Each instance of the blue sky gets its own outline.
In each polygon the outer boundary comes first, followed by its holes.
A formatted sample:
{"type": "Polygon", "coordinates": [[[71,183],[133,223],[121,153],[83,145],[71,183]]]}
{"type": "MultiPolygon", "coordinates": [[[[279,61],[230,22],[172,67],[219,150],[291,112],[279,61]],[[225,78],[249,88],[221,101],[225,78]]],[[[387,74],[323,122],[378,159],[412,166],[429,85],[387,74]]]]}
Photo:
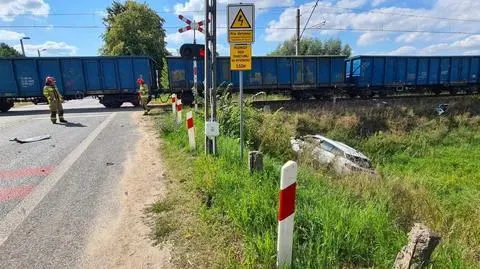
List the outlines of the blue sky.
{"type": "MultiPolygon", "coordinates": [[[[354,54],[431,55],[449,55],[480,54],[480,17],[480,1],[452,0],[341,0],[320,1],[312,14],[316,1],[284,0],[272,0],[248,1],[242,2],[254,2],[256,7],[256,41],[253,46],[253,55],[263,55],[275,49],[280,42],[294,35],[296,8],[301,8],[301,26],[304,27],[310,14],[312,15],[303,36],[317,37],[323,39],[338,38],[352,46],[354,54]]],[[[61,56],[74,55],[83,56],[96,55],[102,44],[101,35],[103,31],[102,17],[105,8],[111,4],[110,0],[90,0],[76,1],[54,0],[9,0],[0,2],[0,41],[11,45],[20,51],[19,38],[27,35],[31,40],[25,40],[26,56],[37,56],[37,49],[47,49],[41,53],[46,56],[61,56]],[[73,28],[61,28],[66,25],[73,28]]],[[[192,31],[181,34],[176,30],[186,25],[177,18],[178,13],[190,18],[202,19],[204,0],[172,1],[145,1],[166,20],[168,49],[174,54],[183,43],[192,41],[192,31]]],[[[228,44],[226,40],[226,5],[238,1],[218,0],[218,47],[221,55],[228,55],[228,44]]]]}

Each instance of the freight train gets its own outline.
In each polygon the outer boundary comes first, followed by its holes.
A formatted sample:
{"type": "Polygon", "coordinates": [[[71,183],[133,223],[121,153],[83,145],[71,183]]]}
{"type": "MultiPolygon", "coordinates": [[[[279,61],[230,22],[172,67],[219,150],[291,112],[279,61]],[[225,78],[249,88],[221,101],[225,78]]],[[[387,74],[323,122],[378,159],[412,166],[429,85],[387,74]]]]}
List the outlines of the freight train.
{"type": "MultiPolygon", "coordinates": [[[[252,57],[252,70],[243,72],[244,88],[246,92],[256,93],[260,91],[282,93],[289,94],[296,99],[305,99],[314,97],[320,99],[343,95],[354,97],[370,98],[377,95],[382,97],[394,94],[428,92],[439,94],[445,91],[455,95],[460,92],[469,93],[478,92],[480,71],[479,56],[357,56],[349,58],[341,56],[305,56],[267,57],[252,57]]],[[[193,86],[193,61],[175,57],[167,57],[169,71],[170,91],[183,95],[188,103],[192,98],[191,90],[193,86]]],[[[217,85],[223,82],[232,83],[234,90],[238,90],[239,72],[232,72],[230,68],[229,57],[217,57],[217,85]]],[[[203,61],[199,61],[198,79],[199,83],[199,89],[203,89],[202,84],[204,71],[203,66],[203,61]]]]}
{"type": "Polygon", "coordinates": [[[136,106],[139,106],[137,78],[142,76],[153,92],[157,90],[157,73],[155,69],[155,63],[150,57],[105,57],[56,57],[0,58],[0,111],[5,112],[12,108],[15,100],[30,100],[36,103],[44,99],[42,92],[44,81],[47,76],[55,77],[58,88],[66,100],[91,96],[97,96],[105,107],[112,108],[120,107],[125,102],[129,102],[136,106]]]}
{"type": "MultiPolygon", "coordinates": [[[[265,56],[252,58],[252,70],[243,72],[243,78],[245,92],[255,93],[260,92],[289,94],[296,99],[316,98],[321,99],[337,96],[344,96],[367,98],[375,96],[388,96],[394,94],[428,92],[439,94],[446,91],[451,94],[464,93],[477,93],[480,85],[480,56],[357,56],[348,58],[343,56],[282,56],[276,57],[265,56]]],[[[162,92],[177,93],[185,104],[193,103],[193,61],[177,57],[167,57],[169,89],[160,89],[156,64],[151,58],[130,56],[120,57],[102,57],[64,57],[0,58],[0,111],[4,112],[9,110],[16,100],[31,100],[35,102],[42,100],[42,90],[45,76],[55,76],[59,89],[66,100],[88,96],[97,96],[103,105],[110,108],[120,107],[125,101],[139,106],[137,78],[142,76],[151,89],[151,93],[157,95],[162,92]]],[[[238,90],[239,72],[230,70],[229,57],[217,57],[216,78],[218,85],[224,82],[233,84],[232,90],[238,90]]],[[[203,60],[198,60],[198,85],[199,93],[203,93],[203,81],[204,75],[203,60]]]]}

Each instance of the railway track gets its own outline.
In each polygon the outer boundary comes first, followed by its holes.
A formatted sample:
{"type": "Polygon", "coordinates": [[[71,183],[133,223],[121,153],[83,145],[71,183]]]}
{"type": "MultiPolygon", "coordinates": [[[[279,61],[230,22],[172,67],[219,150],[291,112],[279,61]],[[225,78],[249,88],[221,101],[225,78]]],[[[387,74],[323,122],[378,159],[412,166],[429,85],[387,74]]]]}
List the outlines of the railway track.
{"type": "Polygon", "coordinates": [[[252,102],[252,106],[259,109],[268,108],[271,110],[276,110],[282,108],[286,110],[294,111],[310,109],[320,106],[325,107],[338,105],[341,106],[386,106],[402,104],[439,103],[437,104],[451,102],[455,100],[479,95],[475,94],[463,94],[461,95],[418,95],[396,96],[381,97],[368,99],[348,98],[345,97],[324,99],[288,100],[264,100],[262,101],[258,100],[252,102]]]}
{"type": "MultiPolygon", "coordinates": [[[[444,94],[442,95],[416,95],[392,96],[367,99],[354,98],[344,97],[324,99],[315,99],[297,100],[293,99],[289,100],[255,100],[251,102],[251,105],[256,108],[261,109],[267,108],[273,111],[281,108],[290,111],[297,111],[313,109],[317,107],[348,106],[357,106],[361,107],[366,106],[381,106],[410,105],[430,105],[453,102],[453,101],[475,96],[480,96],[477,94],[464,94],[454,95],[444,94]]],[[[150,103],[147,107],[154,108],[171,108],[171,103],[155,104],[150,103]]],[[[233,103],[238,103],[238,98],[234,98],[233,103]]],[[[199,107],[203,107],[203,104],[199,104],[199,107]]]]}

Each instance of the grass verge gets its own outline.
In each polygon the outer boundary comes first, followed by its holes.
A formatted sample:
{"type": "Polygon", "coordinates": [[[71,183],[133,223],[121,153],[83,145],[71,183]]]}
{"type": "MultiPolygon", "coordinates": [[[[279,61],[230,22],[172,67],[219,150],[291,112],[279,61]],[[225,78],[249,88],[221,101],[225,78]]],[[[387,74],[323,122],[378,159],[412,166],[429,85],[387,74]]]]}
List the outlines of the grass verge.
{"type": "Polygon", "coordinates": [[[164,212],[174,224],[171,232],[161,240],[176,240],[178,249],[179,264],[188,267],[262,267],[275,267],[278,196],[280,166],[288,159],[295,158],[289,147],[289,138],[296,135],[320,133],[358,148],[372,158],[382,177],[376,180],[355,176],[340,178],[308,159],[297,160],[300,164],[298,181],[293,260],[294,268],[350,268],[367,267],[390,268],[398,251],[406,242],[406,234],[414,222],[421,221],[441,235],[442,239],[429,267],[434,268],[478,268],[480,259],[480,196],[478,151],[480,122],[480,101],[476,98],[468,98],[451,103],[447,115],[437,116],[432,107],[416,104],[385,107],[346,107],[322,108],[302,113],[289,113],[279,112],[263,114],[251,108],[246,108],[246,138],[250,147],[262,150],[265,154],[265,169],[263,173],[248,174],[245,161],[239,161],[238,131],[238,108],[225,104],[220,105],[220,121],[223,135],[218,140],[219,156],[215,158],[203,155],[203,127],[201,117],[195,119],[198,150],[190,153],[185,126],[174,124],[170,111],[156,118],[158,130],[163,140],[162,152],[171,173],[171,193],[165,203],[177,205],[173,207],[159,205],[157,210],[164,212]]]}

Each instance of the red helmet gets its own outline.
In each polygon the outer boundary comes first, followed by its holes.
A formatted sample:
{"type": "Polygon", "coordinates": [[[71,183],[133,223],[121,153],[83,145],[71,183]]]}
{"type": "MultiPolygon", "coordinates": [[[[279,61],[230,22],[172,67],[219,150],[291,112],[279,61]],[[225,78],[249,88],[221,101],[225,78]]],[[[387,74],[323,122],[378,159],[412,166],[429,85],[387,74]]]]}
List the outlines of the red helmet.
{"type": "Polygon", "coordinates": [[[145,83],[144,82],[143,78],[139,78],[138,80],[137,78],[137,84],[141,85],[145,83]]]}
{"type": "Polygon", "coordinates": [[[55,82],[55,81],[54,77],[48,76],[47,78],[46,76],[45,84],[49,86],[53,86],[55,82]]]}

